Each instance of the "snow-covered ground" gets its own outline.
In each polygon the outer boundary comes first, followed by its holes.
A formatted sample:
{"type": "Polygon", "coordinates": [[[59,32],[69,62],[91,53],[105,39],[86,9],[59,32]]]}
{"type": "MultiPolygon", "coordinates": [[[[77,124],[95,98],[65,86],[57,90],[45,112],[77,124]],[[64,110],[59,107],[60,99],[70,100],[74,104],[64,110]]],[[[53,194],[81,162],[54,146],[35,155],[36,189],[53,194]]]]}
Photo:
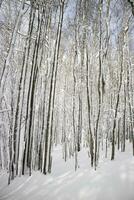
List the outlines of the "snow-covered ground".
{"type": "Polygon", "coordinates": [[[101,161],[96,171],[89,166],[89,159],[86,150],[79,153],[79,168],[75,173],[74,168],[74,162],[72,158],[65,163],[61,158],[61,151],[59,151],[59,148],[54,151],[54,155],[53,168],[52,174],[45,176],[38,172],[34,172],[31,177],[25,176],[16,178],[8,187],[7,184],[7,175],[1,172],[0,181],[0,200],[91,200],[134,200],[134,158],[132,155],[132,148],[130,143],[127,147],[127,151],[123,153],[119,152],[116,153],[116,158],[114,161],[110,161],[110,159],[100,159],[101,161]]]}

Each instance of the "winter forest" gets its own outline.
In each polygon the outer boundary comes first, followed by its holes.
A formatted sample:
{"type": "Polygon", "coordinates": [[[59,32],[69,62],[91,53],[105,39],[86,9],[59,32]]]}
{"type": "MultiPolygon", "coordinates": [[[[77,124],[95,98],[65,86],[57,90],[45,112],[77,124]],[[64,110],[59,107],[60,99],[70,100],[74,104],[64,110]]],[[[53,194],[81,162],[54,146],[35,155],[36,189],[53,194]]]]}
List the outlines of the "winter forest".
{"type": "Polygon", "coordinates": [[[133,189],[134,181],[134,0],[0,0],[0,200],[54,200],[86,200],[92,198],[92,200],[134,200],[134,193],[133,189]]]}

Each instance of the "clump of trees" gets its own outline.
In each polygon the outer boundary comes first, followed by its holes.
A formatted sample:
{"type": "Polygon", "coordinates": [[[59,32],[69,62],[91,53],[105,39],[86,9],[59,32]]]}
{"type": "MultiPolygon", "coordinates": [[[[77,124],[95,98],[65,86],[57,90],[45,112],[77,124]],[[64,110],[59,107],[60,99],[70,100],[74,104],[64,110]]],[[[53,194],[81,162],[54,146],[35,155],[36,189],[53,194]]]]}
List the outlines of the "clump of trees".
{"type": "Polygon", "coordinates": [[[133,54],[134,48],[132,43],[133,39],[133,2],[121,0],[120,1],[110,0],[79,0],[75,1],[69,0],[34,0],[26,1],[4,0],[0,2],[0,109],[0,169],[8,169],[9,175],[8,183],[18,175],[29,173],[30,176],[33,170],[39,170],[45,174],[50,173],[52,166],[52,151],[54,146],[60,144],[63,150],[63,158],[66,162],[72,155],[75,160],[75,171],[78,166],[78,153],[83,148],[87,148],[92,168],[97,168],[101,148],[105,153],[106,158],[111,152],[111,160],[115,159],[115,148],[125,152],[126,140],[129,140],[134,154],[134,71],[133,67],[134,59],[133,54]]]}

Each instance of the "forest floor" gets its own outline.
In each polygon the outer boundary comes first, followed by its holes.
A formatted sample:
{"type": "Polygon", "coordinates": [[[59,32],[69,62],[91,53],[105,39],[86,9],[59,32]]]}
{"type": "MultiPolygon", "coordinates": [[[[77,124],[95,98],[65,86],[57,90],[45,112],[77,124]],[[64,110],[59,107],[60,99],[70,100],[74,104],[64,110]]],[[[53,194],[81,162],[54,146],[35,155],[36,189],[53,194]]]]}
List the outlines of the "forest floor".
{"type": "Polygon", "coordinates": [[[89,166],[90,161],[87,154],[86,150],[81,151],[78,156],[79,164],[79,168],[75,173],[74,166],[74,159],[69,159],[66,163],[61,159],[62,155],[60,148],[56,148],[54,152],[54,156],[52,173],[46,176],[43,175],[39,172],[33,172],[32,176],[24,176],[16,178],[8,187],[7,182],[7,174],[1,171],[0,180],[0,200],[91,200],[134,200],[134,158],[132,155],[132,146],[130,143],[127,147],[126,152],[116,152],[116,157],[114,161],[110,161],[110,157],[106,159],[102,156],[99,163],[98,167],[96,171],[89,166]]]}

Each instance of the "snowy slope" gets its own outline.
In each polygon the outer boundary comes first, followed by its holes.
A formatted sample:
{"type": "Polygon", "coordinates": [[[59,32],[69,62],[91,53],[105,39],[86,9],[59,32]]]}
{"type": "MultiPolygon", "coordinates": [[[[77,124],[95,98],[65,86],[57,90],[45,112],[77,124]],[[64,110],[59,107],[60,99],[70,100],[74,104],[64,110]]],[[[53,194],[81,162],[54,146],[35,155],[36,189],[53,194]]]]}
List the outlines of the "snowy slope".
{"type": "Polygon", "coordinates": [[[31,177],[25,176],[20,178],[16,178],[11,184],[10,186],[7,186],[7,175],[1,173],[0,180],[0,200],[91,200],[134,200],[134,157],[132,157],[131,145],[128,145],[126,153],[117,152],[115,161],[111,161],[107,159],[103,159],[99,164],[97,171],[95,171],[89,167],[89,159],[86,150],[79,153],[79,168],[75,173],[74,168],[74,163],[73,159],[69,160],[66,164],[63,160],[61,162],[61,152],[58,147],[54,152],[53,171],[51,175],[44,176],[39,172],[34,172],[31,177]]]}

